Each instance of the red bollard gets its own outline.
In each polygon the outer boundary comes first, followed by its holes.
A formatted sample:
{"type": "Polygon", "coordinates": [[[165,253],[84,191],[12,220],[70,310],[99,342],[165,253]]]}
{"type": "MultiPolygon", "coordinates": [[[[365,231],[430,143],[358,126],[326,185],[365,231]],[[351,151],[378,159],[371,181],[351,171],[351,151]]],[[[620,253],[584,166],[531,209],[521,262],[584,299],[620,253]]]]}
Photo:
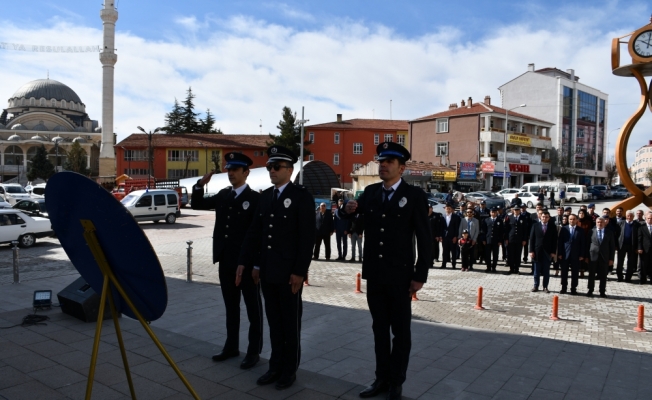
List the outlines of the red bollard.
{"type": "Polygon", "coordinates": [[[474,309],[479,310],[483,310],[485,309],[482,305],[483,288],[481,285],[479,288],[478,286],[477,298],[477,302],[474,308],[474,309]]]}
{"type": "Polygon", "coordinates": [[[361,274],[359,271],[356,276],[356,288],[355,293],[363,293],[361,289],[361,274]]]}
{"type": "Polygon", "coordinates": [[[419,300],[417,296],[416,292],[413,292],[412,294],[411,301],[417,301],[419,300]]]}
{"type": "Polygon", "coordinates": [[[558,313],[558,297],[556,294],[553,298],[552,314],[550,317],[551,320],[559,320],[558,313]]]}
{"type": "Polygon", "coordinates": [[[648,331],[644,328],[644,304],[643,306],[642,304],[638,306],[638,310],[637,325],[634,329],[634,331],[639,332],[644,332],[648,331]]]}

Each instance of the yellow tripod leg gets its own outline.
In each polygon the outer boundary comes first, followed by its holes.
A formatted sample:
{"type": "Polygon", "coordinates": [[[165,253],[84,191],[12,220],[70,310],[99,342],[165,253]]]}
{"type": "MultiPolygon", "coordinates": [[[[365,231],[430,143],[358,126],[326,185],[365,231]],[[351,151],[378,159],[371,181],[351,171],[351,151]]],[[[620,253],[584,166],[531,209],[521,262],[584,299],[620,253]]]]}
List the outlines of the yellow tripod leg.
{"type": "Polygon", "coordinates": [[[106,299],[106,295],[109,281],[108,276],[104,273],[104,278],[102,291],[100,301],[99,313],[96,325],[96,329],[91,357],[91,362],[87,381],[86,396],[86,400],[90,400],[91,396],[93,383],[96,364],[102,327],[102,317],[104,313],[106,299]]]}
{"type": "Polygon", "coordinates": [[[112,294],[110,290],[108,290],[108,296],[110,308],[116,331],[116,335],[118,340],[124,367],[129,386],[130,391],[132,399],[136,399],[136,395],[135,392],[128,362],[125,348],[122,336],[118,316],[112,294]]]}
{"type": "MultiPolygon", "coordinates": [[[[96,237],[94,224],[89,220],[80,220],[81,223],[84,228],[84,236],[95,259],[103,273],[110,281],[133,312],[141,324],[175,372],[194,398],[198,400],[201,399],[172,359],[142,316],[130,299],[113,273],[110,266],[96,237]]],[[[103,295],[107,288],[103,287],[103,295]]],[[[105,287],[107,285],[105,280],[105,287]]]]}

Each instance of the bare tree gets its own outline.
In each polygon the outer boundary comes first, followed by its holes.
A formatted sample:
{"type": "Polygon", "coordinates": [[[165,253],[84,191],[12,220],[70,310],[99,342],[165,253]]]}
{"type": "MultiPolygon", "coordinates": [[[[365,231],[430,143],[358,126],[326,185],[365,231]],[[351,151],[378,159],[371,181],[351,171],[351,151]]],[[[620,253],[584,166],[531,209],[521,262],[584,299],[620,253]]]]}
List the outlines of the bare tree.
{"type": "Polygon", "coordinates": [[[616,175],[618,175],[618,171],[616,167],[615,160],[612,156],[605,164],[605,170],[607,174],[607,185],[611,186],[616,175]]]}
{"type": "Polygon", "coordinates": [[[644,178],[651,182],[652,182],[652,168],[648,168],[644,173],[644,178]]]}
{"type": "Polygon", "coordinates": [[[553,176],[560,179],[565,182],[568,182],[575,173],[574,162],[574,153],[570,152],[567,150],[560,150],[553,147],[551,150],[550,160],[551,164],[551,168],[553,176]]]}

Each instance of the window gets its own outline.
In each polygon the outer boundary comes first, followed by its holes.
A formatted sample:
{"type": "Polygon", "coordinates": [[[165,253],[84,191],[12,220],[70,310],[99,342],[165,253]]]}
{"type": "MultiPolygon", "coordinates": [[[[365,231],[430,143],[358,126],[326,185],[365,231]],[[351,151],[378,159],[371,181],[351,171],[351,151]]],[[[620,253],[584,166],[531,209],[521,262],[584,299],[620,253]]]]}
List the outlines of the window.
{"type": "Polygon", "coordinates": [[[40,106],[46,106],[46,100],[43,98],[41,98],[40,101],[40,106]]]}
{"type": "Polygon", "coordinates": [[[376,133],[375,135],[374,133],[374,145],[378,145],[380,142],[380,134],[376,133]]]}
{"type": "Polygon", "coordinates": [[[363,152],[363,144],[361,143],[354,143],[353,146],[353,154],[362,154],[363,152]]]}
{"type": "Polygon", "coordinates": [[[335,165],[339,165],[340,162],[339,153],[335,153],[333,159],[333,164],[335,165]]]}
{"type": "Polygon", "coordinates": [[[158,194],[154,196],[154,205],[157,206],[165,206],[166,204],[166,200],[165,195],[162,194],[158,195],[158,194]]]}
{"type": "Polygon", "coordinates": [[[352,171],[355,171],[363,166],[364,165],[359,163],[355,163],[354,162],[352,171]]]}
{"type": "Polygon", "coordinates": [[[309,132],[309,141],[310,143],[314,143],[314,132],[309,132]]]}
{"type": "Polygon", "coordinates": [[[168,150],[168,161],[185,161],[188,156],[191,159],[188,161],[198,161],[198,150],[168,150]]]}
{"type": "Polygon", "coordinates": [[[397,143],[403,146],[405,146],[405,135],[397,135],[397,143]]]}
{"type": "Polygon", "coordinates": [[[444,118],[440,119],[437,119],[437,133],[444,133],[448,132],[448,118],[444,118]]]}
{"type": "Polygon", "coordinates": [[[171,205],[176,205],[178,204],[177,200],[177,196],[176,196],[173,194],[168,194],[167,196],[168,204],[171,205]]]}
{"type": "Polygon", "coordinates": [[[197,169],[188,169],[186,175],[186,170],[184,169],[168,169],[168,179],[181,179],[186,178],[195,177],[199,176],[199,170],[197,169]]]}
{"type": "Polygon", "coordinates": [[[584,148],[583,144],[577,144],[576,147],[576,153],[581,154],[585,153],[584,152],[584,148]]]}
{"type": "Polygon", "coordinates": [[[310,161],[314,161],[314,154],[310,154],[308,157],[309,162],[310,161]]]}
{"type": "Polygon", "coordinates": [[[139,201],[137,202],[136,207],[151,207],[152,203],[152,196],[150,195],[146,195],[142,197],[141,197],[139,201]]]}
{"type": "Polygon", "coordinates": [[[578,129],[577,137],[579,138],[583,138],[584,136],[584,129],[582,128],[580,129],[578,129]]]}
{"type": "Polygon", "coordinates": [[[340,142],[340,134],[339,132],[335,132],[334,135],[334,142],[335,144],[339,144],[340,142]]]}
{"type": "Polygon", "coordinates": [[[30,106],[36,105],[35,104],[35,100],[36,99],[32,98],[30,100],[30,106]]]}
{"type": "Polygon", "coordinates": [[[384,142],[393,142],[393,134],[385,134],[384,137],[384,142]]]}
{"type": "Polygon", "coordinates": [[[448,154],[448,142],[437,142],[436,145],[436,156],[447,156],[448,154]]]}
{"type": "Polygon", "coordinates": [[[56,101],[57,100],[53,99],[51,101],[51,107],[56,107],[56,101]]]}
{"type": "Polygon", "coordinates": [[[124,171],[125,174],[131,176],[135,176],[142,175],[146,176],[148,173],[148,169],[136,168],[128,169],[130,168],[125,168],[124,171]]]}
{"type": "Polygon", "coordinates": [[[144,161],[148,160],[148,151],[146,150],[125,150],[124,153],[124,160],[127,161],[131,160],[136,161],[144,161]]]}
{"type": "Polygon", "coordinates": [[[61,103],[61,107],[63,108],[67,108],[67,102],[64,100],[62,100],[61,103]]]}

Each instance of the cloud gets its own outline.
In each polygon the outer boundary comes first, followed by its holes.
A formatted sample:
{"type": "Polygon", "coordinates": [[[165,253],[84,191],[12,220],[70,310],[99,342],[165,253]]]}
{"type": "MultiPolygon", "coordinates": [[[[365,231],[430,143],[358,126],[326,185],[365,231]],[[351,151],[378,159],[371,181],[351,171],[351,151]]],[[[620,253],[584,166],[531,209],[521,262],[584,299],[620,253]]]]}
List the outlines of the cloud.
{"type": "Polygon", "coordinates": [[[280,14],[289,19],[298,20],[306,22],[315,22],[316,18],[311,14],[292,7],[285,3],[266,3],[265,6],[276,10],[280,12],[280,14]]]}
{"type": "MultiPolygon", "coordinates": [[[[490,34],[471,40],[455,26],[440,26],[419,37],[405,38],[389,27],[346,20],[323,24],[313,29],[298,29],[242,15],[230,17],[219,21],[206,18],[203,23],[192,16],[179,17],[175,22],[182,29],[176,35],[149,41],[126,31],[117,23],[118,62],[115,67],[115,128],[119,141],[135,131],[138,125],[151,129],[164,124],[164,114],[169,111],[175,98],[181,100],[190,85],[196,95],[196,109],[203,112],[210,107],[224,133],[259,134],[259,119],[263,121],[263,133],[275,132],[284,105],[298,111],[303,105],[311,124],[335,120],[336,114],[343,113],[345,118],[389,118],[391,98],[393,119],[413,119],[447,109],[448,104],[472,97],[478,101],[489,95],[500,105],[498,87],[526,71],[528,62],[538,67],[573,68],[584,83],[609,94],[609,130],[619,127],[636,107],[639,97],[637,84],[630,78],[612,76],[609,60],[611,38],[629,32],[635,27],[626,25],[614,32],[603,29],[613,10],[600,13],[591,11],[592,20],[579,23],[562,18],[550,19],[545,27],[518,23],[496,27],[490,34]]],[[[101,120],[101,66],[96,53],[69,54],[27,53],[0,50],[0,79],[4,83],[0,98],[7,98],[24,83],[43,77],[49,68],[51,77],[71,86],[84,101],[91,118],[101,120]]],[[[0,37],[9,42],[57,45],[98,44],[102,42],[101,28],[96,29],[55,21],[51,27],[30,29],[0,20],[0,37]]],[[[649,119],[647,115],[639,124],[629,144],[630,163],[635,149],[647,143],[649,119]]]]}

